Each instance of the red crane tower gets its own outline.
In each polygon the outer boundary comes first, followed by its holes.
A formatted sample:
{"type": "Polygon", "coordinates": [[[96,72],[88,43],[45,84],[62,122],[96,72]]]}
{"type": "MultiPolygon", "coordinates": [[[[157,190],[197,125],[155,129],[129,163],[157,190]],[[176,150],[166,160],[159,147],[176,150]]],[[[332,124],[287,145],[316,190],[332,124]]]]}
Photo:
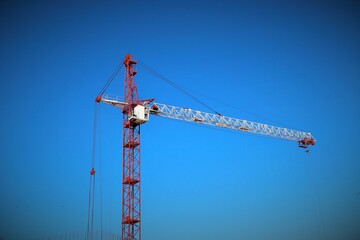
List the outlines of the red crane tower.
{"type": "Polygon", "coordinates": [[[134,77],[136,73],[135,66],[136,62],[132,60],[130,55],[126,55],[124,62],[126,67],[125,76],[124,97],[124,101],[128,103],[122,110],[123,114],[123,131],[122,172],[122,239],[141,239],[141,220],[140,209],[141,205],[140,196],[140,126],[141,123],[134,118],[128,117],[134,110],[134,109],[139,103],[137,88],[135,82],[134,77]]]}
{"type": "MultiPolygon", "coordinates": [[[[118,101],[118,98],[112,98],[100,95],[96,97],[96,102],[103,102],[121,109],[123,114],[122,128],[123,127],[122,145],[122,213],[122,240],[141,240],[141,201],[140,156],[140,125],[148,121],[150,115],[154,115],[163,117],[213,126],[246,132],[281,138],[298,142],[299,147],[306,148],[310,145],[315,145],[316,141],[311,133],[288,129],[250,121],[223,116],[219,114],[212,114],[186,108],[182,108],[158,103],[153,103],[153,99],[143,100],[139,100],[137,88],[135,83],[136,67],[136,61],[132,58],[130,54],[127,54],[123,63],[125,67],[124,96],[124,102],[118,101]]],[[[90,173],[95,175],[95,170],[90,173]]]]}

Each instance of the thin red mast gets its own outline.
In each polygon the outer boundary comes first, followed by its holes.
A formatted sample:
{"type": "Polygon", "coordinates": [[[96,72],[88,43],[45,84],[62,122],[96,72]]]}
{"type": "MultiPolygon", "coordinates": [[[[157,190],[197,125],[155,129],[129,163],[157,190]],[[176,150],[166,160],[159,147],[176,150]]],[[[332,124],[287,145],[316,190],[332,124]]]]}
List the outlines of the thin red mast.
{"type": "Polygon", "coordinates": [[[133,115],[135,107],[139,104],[137,88],[135,82],[134,77],[136,73],[135,67],[137,62],[132,59],[130,53],[125,56],[124,64],[126,68],[124,85],[124,102],[129,104],[123,109],[123,140],[122,173],[122,240],[141,240],[141,223],[140,178],[140,123],[132,120],[131,116],[133,115]]]}

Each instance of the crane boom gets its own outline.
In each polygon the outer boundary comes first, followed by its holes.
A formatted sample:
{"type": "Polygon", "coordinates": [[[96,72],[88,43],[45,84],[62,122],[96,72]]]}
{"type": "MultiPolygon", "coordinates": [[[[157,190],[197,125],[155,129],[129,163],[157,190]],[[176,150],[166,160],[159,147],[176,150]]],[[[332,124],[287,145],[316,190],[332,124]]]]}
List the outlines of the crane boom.
{"type": "Polygon", "coordinates": [[[297,141],[304,138],[313,139],[311,133],[298,131],[280,127],[273,126],[266,124],[259,123],[246,120],[223,116],[221,115],[203,112],[197,110],[193,110],[188,108],[184,108],[167,105],[159,103],[154,103],[152,108],[150,109],[150,113],[160,116],[173,119],[182,120],[190,122],[194,122],[208,125],[213,126],[248,132],[291,140],[297,141]],[[158,110],[154,110],[155,105],[158,108],[158,110]]]}
{"type": "MultiPolygon", "coordinates": [[[[208,113],[188,108],[184,108],[158,103],[153,103],[152,100],[146,101],[146,100],[140,103],[144,107],[144,111],[150,114],[162,117],[207,125],[240,131],[252,133],[289,140],[296,141],[299,143],[299,147],[305,148],[310,145],[315,145],[316,139],[308,132],[306,132],[280,127],[270,125],[236,118],[228,117],[217,114],[208,113]]],[[[117,98],[112,98],[107,96],[103,96],[101,101],[122,109],[129,104],[117,100],[117,98]]]]}

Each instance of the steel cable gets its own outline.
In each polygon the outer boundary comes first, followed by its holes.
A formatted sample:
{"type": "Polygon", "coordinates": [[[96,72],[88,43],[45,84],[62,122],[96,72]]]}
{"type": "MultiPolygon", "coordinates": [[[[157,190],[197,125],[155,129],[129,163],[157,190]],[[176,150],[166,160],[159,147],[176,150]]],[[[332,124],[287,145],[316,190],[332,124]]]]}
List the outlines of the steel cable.
{"type": "Polygon", "coordinates": [[[264,116],[259,114],[244,110],[236,106],[220,101],[219,100],[205,95],[191,90],[186,90],[182,87],[167,78],[158,72],[139,60],[138,59],[139,64],[143,66],[145,70],[146,70],[158,77],[178,90],[182,92],[188,96],[216,114],[221,116],[223,114],[221,114],[213,108],[190,93],[190,91],[202,96],[211,100],[243,112],[263,119],[269,121],[286,126],[293,128],[295,128],[294,127],[290,125],[264,116]]]}
{"type": "Polygon", "coordinates": [[[182,87],[170,80],[147,65],[142,62],[138,60],[138,63],[144,67],[145,69],[146,70],[153,74],[170,85],[183,93],[191,98],[205,107],[216,114],[221,116],[223,114],[221,114],[217,111],[204,102],[199,99],[190,93],[182,87]]]}
{"type": "Polygon", "coordinates": [[[98,96],[102,96],[106,90],[110,85],[116,76],[123,66],[123,63],[121,62],[110,77],[104,86],[99,93],[98,96]]]}

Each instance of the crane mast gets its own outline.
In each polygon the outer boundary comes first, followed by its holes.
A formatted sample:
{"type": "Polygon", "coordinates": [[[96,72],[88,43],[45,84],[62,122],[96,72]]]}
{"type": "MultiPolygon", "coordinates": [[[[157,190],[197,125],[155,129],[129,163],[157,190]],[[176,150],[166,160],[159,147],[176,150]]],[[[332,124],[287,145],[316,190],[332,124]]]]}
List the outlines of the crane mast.
{"type": "Polygon", "coordinates": [[[123,63],[125,66],[124,101],[128,103],[122,110],[123,116],[122,157],[122,240],[130,240],[141,239],[141,216],[140,211],[141,207],[140,176],[140,125],[142,122],[130,117],[139,102],[137,89],[134,77],[136,73],[135,67],[136,61],[132,60],[130,55],[127,54],[123,63]]]}
{"type": "Polygon", "coordinates": [[[306,148],[310,145],[315,145],[316,141],[311,133],[294,130],[246,120],[223,116],[219,114],[215,114],[158,103],[153,102],[154,99],[143,100],[139,100],[137,88],[134,77],[136,74],[136,61],[132,59],[131,55],[127,54],[123,63],[125,67],[124,98],[122,102],[118,97],[100,96],[96,98],[96,102],[103,102],[121,109],[123,114],[122,125],[123,130],[122,141],[122,234],[122,240],[141,240],[141,209],[140,164],[140,125],[148,121],[150,115],[207,125],[239,131],[281,138],[298,142],[299,147],[306,148]]]}

